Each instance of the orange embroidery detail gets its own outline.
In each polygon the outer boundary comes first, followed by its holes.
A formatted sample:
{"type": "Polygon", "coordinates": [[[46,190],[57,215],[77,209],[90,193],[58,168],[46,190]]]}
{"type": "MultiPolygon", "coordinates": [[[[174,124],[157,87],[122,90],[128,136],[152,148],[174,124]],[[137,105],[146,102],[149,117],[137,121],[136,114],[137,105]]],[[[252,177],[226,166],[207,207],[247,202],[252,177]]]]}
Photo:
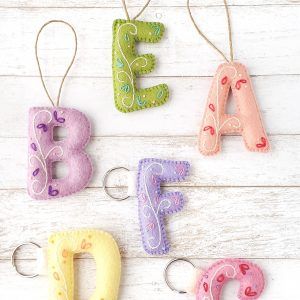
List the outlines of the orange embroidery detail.
{"type": "Polygon", "coordinates": [[[92,244],[91,243],[87,243],[85,239],[83,239],[81,245],[81,249],[86,250],[91,248],[92,246],[92,244]]]}
{"type": "Polygon", "coordinates": [[[60,280],[60,277],[58,273],[56,272],[54,272],[53,275],[54,279],[58,281],[60,280]]]}

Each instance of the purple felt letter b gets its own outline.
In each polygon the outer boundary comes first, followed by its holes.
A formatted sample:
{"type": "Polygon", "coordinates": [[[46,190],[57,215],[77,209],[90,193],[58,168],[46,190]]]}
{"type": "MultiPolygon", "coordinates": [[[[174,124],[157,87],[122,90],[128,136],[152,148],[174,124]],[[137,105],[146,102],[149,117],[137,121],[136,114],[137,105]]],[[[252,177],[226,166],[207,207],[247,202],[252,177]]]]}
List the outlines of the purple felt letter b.
{"type": "Polygon", "coordinates": [[[84,114],[74,109],[53,107],[54,108],[46,108],[31,108],[29,112],[29,156],[28,179],[28,192],[31,197],[37,199],[49,199],[63,197],[77,192],[84,188],[88,183],[92,175],[92,165],[90,160],[84,149],[89,141],[91,133],[91,128],[90,123],[84,114]],[[68,168],[68,174],[65,178],[57,179],[53,178],[53,163],[59,161],[64,162],[68,168]],[[53,138],[53,132],[55,126],[65,127],[67,130],[67,138],[56,142],[53,138]]]}
{"type": "Polygon", "coordinates": [[[179,192],[170,192],[162,193],[160,188],[161,182],[175,182],[183,180],[188,175],[189,169],[189,163],[184,161],[172,161],[156,159],[144,159],[139,162],[137,185],[137,192],[139,207],[139,212],[140,226],[142,237],[143,245],[146,252],[152,255],[159,255],[168,253],[170,248],[167,238],[163,219],[165,215],[175,213],[179,211],[183,208],[184,202],[183,195],[179,192]]]}

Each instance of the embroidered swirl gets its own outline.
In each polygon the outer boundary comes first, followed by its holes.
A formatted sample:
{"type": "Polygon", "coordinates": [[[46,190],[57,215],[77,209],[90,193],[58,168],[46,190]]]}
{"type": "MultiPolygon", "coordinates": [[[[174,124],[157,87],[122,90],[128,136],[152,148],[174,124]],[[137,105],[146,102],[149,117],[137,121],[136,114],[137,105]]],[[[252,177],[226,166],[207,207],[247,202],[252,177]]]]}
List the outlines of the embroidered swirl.
{"type": "Polygon", "coordinates": [[[157,249],[161,245],[162,241],[162,231],[159,220],[159,215],[160,211],[164,208],[170,208],[171,204],[170,200],[166,199],[159,199],[159,202],[157,208],[155,208],[151,200],[148,184],[148,180],[150,180],[148,175],[152,173],[152,180],[156,180],[154,176],[160,176],[164,173],[164,168],[162,164],[155,162],[148,165],[145,171],[143,179],[144,183],[144,188],[146,195],[146,202],[142,208],[142,210],[144,217],[150,219],[153,215],[155,219],[154,229],[156,227],[158,231],[158,238],[156,242],[154,235],[150,236],[147,242],[149,246],[152,250],[157,249]],[[155,166],[160,169],[154,173],[154,168],[155,166]]]}
{"type": "Polygon", "coordinates": [[[51,123],[53,119],[52,113],[49,111],[44,109],[37,112],[34,117],[32,126],[33,126],[34,137],[35,143],[31,143],[31,148],[39,154],[33,154],[29,156],[29,163],[31,167],[35,167],[34,160],[38,163],[39,167],[34,169],[36,170],[32,173],[34,177],[38,175],[40,168],[44,171],[45,175],[45,179],[43,183],[40,179],[34,179],[31,184],[31,188],[34,194],[39,195],[43,193],[46,190],[49,178],[48,170],[46,161],[50,154],[55,153],[56,156],[59,157],[63,156],[63,151],[62,147],[58,146],[53,147],[46,153],[44,153],[44,150],[41,145],[39,139],[37,135],[37,129],[40,129],[40,135],[47,131],[47,124],[51,123]],[[46,124],[37,124],[36,119],[40,114],[47,114],[47,119],[46,124]]]}
{"type": "MultiPolygon", "coordinates": [[[[68,292],[67,282],[63,271],[61,268],[61,263],[60,261],[64,254],[64,249],[62,249],[61,245],[65,243],[70,241],[71,246],[69,252],[72,253],[76,253],[78,248],[79,242],[79,238],[70,237],[67,239],[61,239],[56,248],[56,261],[58,270],[55,272],[53,274],[54,279],[62,283],[58,292],[64,294],[65,298],[65,300],[70,300],[68,292]]],[[[57,290],[53,290],[54,299],[57,299],[57,290]]]]}
{"type": "Polygon", "coordinates": [[[213,284],[213,282],[217,275],[220,271],[226,268],[230,268],[232,271],[232,273],[227,270],[226,269],[225,275],[226,273],[227,278],[233,279],[237,276],[237,272],[234,266],[230,264],[226,264],[217,269],[212,277],[210,281],[210,286],[209,290],[210,294],[210,297],[205,296],[201,299],[204,300],[215,300],[213,294],[212,290],[213,284]]]}
{"type": "MultiPolygon", "coordinates": [[[[234,66],[230,66],[230,67],[226,66],[221,70],[220,71],[217,76],[217,86],[216,105],[216,109],[213,109],[210,113],[206,115],[204,124],[209,124],[209,119],[212,119],[214,125],[213,128],[215,128],[214,139],[214,143],[211,149],[208,149],[206,145],[206,140],[204,140],[203,145],[204,149],[208,151],[212,151],[212,152],[216,150],[218,140],[220,131],[225,125],[231,121],[236,121],[236,125],[233,125],[233,128],[240,128],[241,124],[240,120],[236,117],[232,117],[226,120],[221,124],[220,123],[220,116],[219,112],[220,108],[219,98],[220,80],[221,76],[226,70],[230,69],[234,71],[234,76],[233,74],[232,80],[236,79],[237,74],[237,70],[234,66]],[[216,113],[216,117],[215,119],[214,113],[216,113]]],[[[211,129],[211,126],[208,126],[204,125],[206,126],[204,130],[206,131],[206,129],[211,129]]]]}
{"type": "MultiPolygon", "coordinates": [[[[127,36],[128,33],[133,36],[137,36],[138,29],[136,25],[132,23],[125,23],[118,27],[117,34],[117,41],[118,47],[122,57],[124,60],[129,71],[129,72],[122,70],[117,72],[117,79],[120,83],[124,83],[125,85],[124,89],[126,89],[126,91],[132,91],[132,95],[133,96],[129,97],[125,95],[122,99],[122,104],[127,108],[131,108],[134,104],[136,94],[135,88],[134,77],[134,73],[132,69],[133,64],[137,62],[139,60],[144,60],[144,64],[140,66],[143,67],[147,66],[148,62],[146,58],[144,57],[137,57],[130,62],[127,58],[124,52],[120,43],[122,29],[126,28],[127,27],[129,28],[125,35],[129,39],[128,34],[127,36]],[[128,81],[121,78],[121,75],[124,75],[129,81],[129,87],[128,85],[128,81]],[[129,103],[128,105],[126,102],[127,100],[129,103]]],[[[140,101],[141,100],[137,99],[139,105],[140,105],[140,101]]]]}

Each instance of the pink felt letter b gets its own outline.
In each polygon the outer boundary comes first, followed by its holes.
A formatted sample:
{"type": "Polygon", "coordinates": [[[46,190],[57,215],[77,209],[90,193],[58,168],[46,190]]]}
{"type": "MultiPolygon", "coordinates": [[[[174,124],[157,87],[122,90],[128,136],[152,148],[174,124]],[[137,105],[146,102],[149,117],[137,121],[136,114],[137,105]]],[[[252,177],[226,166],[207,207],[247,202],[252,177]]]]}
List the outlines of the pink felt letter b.
{"type": "Polygon", "coordinates": [[[92,165],[88,155],[83,151],[89,141],[91,133],[91,128],[90,123],[84,114],[74,109],[53,107],[54,108],[46,108],[40,107],[38,108],[31,108],[29,112],[29,156],[28,179],[28,192],[31,197],[37,199],[49,199],[63,197],[77,192],[84,188],[88,183],[92,175],[92,165]],[[64,162],[68,168],[68,174],[65,178],[57,179],[53,178],[53,163],[59,161],[64,162]],[[67,138],[56,142],[53,138],[53,131],[55,126],[65,127],[67,130],[67,138]]]}
{"type": "Polygon", "coordinates": [[[247,149],[251,151],[265,152],[269,150],[269,144],[267,136],[264,129],[253,90],[250,78],[245,67],[239,63],[234,62],[220,65],[214,78],[206,107],[203,124],[200,130],[199,141],[199,151],[205,155],[213,155],[220,151],[221,147],[220,143],[221,135],[228,134],[238,133],[242,135],[247,149]],[[225,110],[230,88],[231,88],[236,104],[236,114],[232,115],[225,114],[225,110]]]}

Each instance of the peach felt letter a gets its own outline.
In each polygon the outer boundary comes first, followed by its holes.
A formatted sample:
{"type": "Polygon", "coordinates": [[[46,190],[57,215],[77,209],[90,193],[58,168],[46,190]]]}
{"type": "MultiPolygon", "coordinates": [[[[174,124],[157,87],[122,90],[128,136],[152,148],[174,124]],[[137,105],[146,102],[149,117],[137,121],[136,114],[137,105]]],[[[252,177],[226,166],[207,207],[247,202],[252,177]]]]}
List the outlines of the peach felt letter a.
{"type": "Polygon", "coordinates": [[[247,149],[251,151],[266,152],[270,149],[269,143],[262,121],[253,90],[250,78],[245,67],[239,63],[233,62],[220,65],[214,78],[209,95],[202,126],[199,135],[199,149],[202,154],[207,155],[212,155],[218,153],[221,149],[221,135],[237,133],[242,134],[247,149]],[[230,88],[232,89],[233,96],[236,103],[236,114],[232,115],[226,114],[225,110],[230,88]]]}

